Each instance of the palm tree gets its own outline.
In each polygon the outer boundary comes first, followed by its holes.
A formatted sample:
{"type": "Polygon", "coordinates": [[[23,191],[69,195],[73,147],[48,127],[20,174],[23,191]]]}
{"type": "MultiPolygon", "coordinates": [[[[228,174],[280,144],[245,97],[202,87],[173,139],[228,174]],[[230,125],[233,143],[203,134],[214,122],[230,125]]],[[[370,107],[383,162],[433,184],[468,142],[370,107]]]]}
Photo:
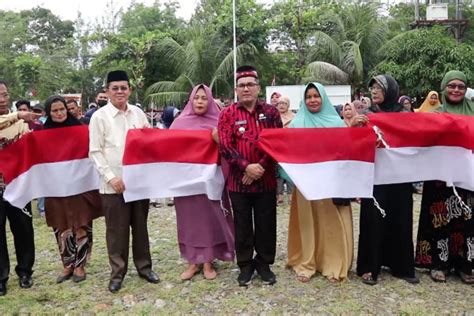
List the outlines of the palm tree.
{"type": "Polygon", "coordinates": [[[368,70],[376,64],[377,51],[385,41],[388,30],[386,23],[379,17],[378,6],[371,4],[350,4],[339,14],[330,11],[324,18],[323,27],[324,31],[316,31],[309,39],[313,44],[308,53],[306,75],[303,79],[304,82],[319,81],[324,84],[350,84],[354,87],[361,85],[368,70]]]}
{"type": "MultiPolygon", "coordinates": [[[[149,100],[160,106],[172,103],[179,105],[184,103],[194,85],[201,83],[208,85],[213,91],[215,95],[232,92],[233,58],[233,50],[228,47],[222,39],[219,33],[213,30],[209,31],[201,27],[195,27],[191,29],[191,39],[187,43],[183,45],[170,38],[163,39],[158,45],[158,50],[161,54],[160,58],[165,58],[181,74],[173,81],[162,81],[152,84],[148,89],[146,93],[149,100]]],[[[257,49],[253,45],[247,44],[241,44],[237,46],[237,62],[244,59],[248,60],[255,57],[258,53],[257,49]]]]}

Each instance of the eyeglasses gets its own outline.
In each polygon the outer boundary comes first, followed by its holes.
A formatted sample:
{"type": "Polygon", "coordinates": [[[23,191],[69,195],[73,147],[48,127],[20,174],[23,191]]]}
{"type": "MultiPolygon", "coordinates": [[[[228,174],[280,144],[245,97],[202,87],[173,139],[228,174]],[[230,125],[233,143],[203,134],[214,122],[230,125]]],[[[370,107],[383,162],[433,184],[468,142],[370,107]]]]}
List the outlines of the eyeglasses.
{"type": "Polygon", "coordinates": [[[116,91],[115,92],[120,90],[121,91],[126,91],[130,88],[127,86],[114,86],[110,88],[112,91],[116,91]]]}
{"type": "Polygon", "coordinates": [[[250,89],[255,87],[259,85],[259,84],[254,82],[251,82],[247,83],[241,83],[236,85],[237,87],[238,88],[243,89],[247,88],[250,89]]]}
{"type": "Polygon", "coordinates": [[[457,88],[462,91],[466,90],[466,85],[462,84],[449,84],[446,86],[450,89],[455,90],[457,88]]]}
{"type": "Polygon", "coordinates": [[[0,98],[6,99],[9,98],[10,94],[9,96],[9,93],[2,93],[4,94],[0,94],[0,98]]]}
{"type": "Polygon", "coordinates": [[[62,109],[56,109],[50,111],[53,113],[65,112],[68,110],[65,108],[60,108],[62,109]]]}
{"type": "Polygon", "coordinates": [[[375,91],[383,91],[382,87],[381,87],[377,85],[372,85],[374,86],[369,87],[369,90],[370,92],[375,91]]]}

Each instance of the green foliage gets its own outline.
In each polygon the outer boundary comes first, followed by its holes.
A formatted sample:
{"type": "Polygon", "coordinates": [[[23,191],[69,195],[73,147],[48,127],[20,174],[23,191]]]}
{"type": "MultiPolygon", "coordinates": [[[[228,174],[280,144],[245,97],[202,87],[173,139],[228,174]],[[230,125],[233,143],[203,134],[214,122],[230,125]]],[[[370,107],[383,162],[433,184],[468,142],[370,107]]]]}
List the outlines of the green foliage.
{"type": "Polygon", "coordinates": [[[21,55],[14,59],[15,71],[18,85],[21,87],[23,96],[26,96],[28,91],[37,85],[40,75],[40,69],[42,65],[41,57],[34,56],[30,53],[25,53],[21,55]]]}
{"type": "MultiPolygon", "coordinates": [[[[256,47],[259,51],[263,51],[267,46],[267,40],[269,33],[268,22],[268,12],[264,9],[262,4],[258,4],[255,0],[236,0],[236,32],[237,44],[248,44],[256,47]]],[[[224,44],[228,44],[228,47],[232,47],[233,29],[233,23],[232,0],[202,0],[201,4],[197,8],[192,20],[194,25],[196,24],[207,29],[212,28],[220,34],[224,44]]]]}
{"type": "MultiPolygon", "coordinates": [[[[83,93],[84,102],[92,101],[107,71],[121,67],[129,71],[135,92],[132,96],[132,101],[152,100],[162,105],[167,102],[183,103],[192,85],[201,82],[211,85],[216,96],[232,96],[233,77],[232,32],[232,0],[201,0],[190,22],[184,21],[176,16],[178,5],[176,1],[166,2],[157,0],[151,5],[133,2],[128,8],[115,7],[113,0],[107,0],[107,8],[97,25],[86,24],[80,16],[75,22],[64,21],[46,9],[37,7],[19,12],[0,11],[0,78],[8,82],[13,99],[24,97],[32,89],[38,91],[40,100],[53,93],[83,93]]],[[[471,57],[471,49],[464,46],[456,46],[446,32],[439,30],[429,47],[438,42],[449,48],[438,51],[435,55],[420,50],[409,50],[398,42],[400,36],[406,36],[414,17],[414,4],[399,3],[382,12],[374,1],[305,0],[279,0],[266,7],[255,0],[236,0],[238,64],[251,63],[259,69],[262,86],[270,84],[274,76],[277,84],[294,84],[316,80],[326,84],[347,83],[356,88],[365,85],[369,74],[382,71],[398,74],[403,78],[403,89],[415,85],[422,91],[431,84],[437,87],[442,71],[437,68],[468,67],[466,60],[471,57]],[[393,48],[391,43],[379,50],[391,38],[401,46],[393,48]],[[397,51],[402,51],[403,63],[394,58],[397,51]],[[380,52],[385,60],[374,69],[381,59],[380,52]]],[[[464,42],[472,46],[474,42],[474,7],[464,2],[462,15],[469,23],[464,35],[464,42]]],[[[426,15],[426,3],[421,3],[420,18],[426,15]]],[[[450,16],[454,7],[450,4],[450,16]]]]}
{"type": "MultiPolygon", "coordinates": [[[[178,74],[177,78],[173,81],[159,81],[150,86],[147,92],[147,98],[159,106],[163,106],[169,103],[173,103],[179,107],[183,104],[194,85],[201,83],[208,85],[213,91],[216,96],[223,95],[229,95],[232,90],[233,68],[233,52],[225,43],[220,33],[212,29],[206,29],[203,27],[195,26],[190,30],[191,38],[187,44],[183,45],[171,38],[165,38],[158,43],[158,48],[159,56],[165,60],[175,69],[178,74]]],[[[237,61],[240,65],[241,61],[252,62],[254,57],[258,52],[256,47],[250,44],[241,44],[237,46],[237,61]]]]}
{"type": "Polygon", "coordinates": [[[178,36],[182,33],[181,30],[185,28],[185,22],[175,16],[179,5],[175,0],[170,2],[164,3],[164,8],[160,8],[160,2],[156,2],[150,6],[146,6],[141,3],[133,3],[127,11],[123,14],[119,28],[119,33],[131,37],[141,37],[142,34],[149,32],[154,32],[165,33],[173,36],[178,36]]]}
{"type": "Polygon", "coordinates": [[[47,9],[39,7],[35,7],[35,8],[21,12],[21,17],[28,22],[27,36],[28,44],[35,45],[40,49],[50,51],[64,46],[69,38],[72,38],[74,31],[74,26],[72,21],[64,21],[47,9]]]}
{"type": "Polygon", "coordinates": [[[380,18],[376,4],[347,4],[341,12],[329,10],[321,18],[321,30],[313,33],[311,38],[313,45],[309,50],[307,58],[307,67],[306,76],[303,81],[318,81],[329,84],[351,84],[354,88],[363,85],[367,72],[375,63],[377,59],[376,51],[385,41],[388,31],[386,23],[380,18]]]}
{"type": "Polygon", "coordinates": [[[457,45],[455,40],[451,36],[447,35],[443,27],[437,27],[430,29],[418,29],[403,33],[393,39],[383,46],[380,50],[383,60],[371,72],[371,74],[389,73],[397,80],[403,93],[407,94],[411,96],[422,97],[426,96],[429,91],[439,89],[442,78],[447,71],[456,69],[465,72],[468,78],[473,78],[474,72],[474,66],[472,62],[474,59],[474,48],[470,45],[465,44],[457,45]]]}

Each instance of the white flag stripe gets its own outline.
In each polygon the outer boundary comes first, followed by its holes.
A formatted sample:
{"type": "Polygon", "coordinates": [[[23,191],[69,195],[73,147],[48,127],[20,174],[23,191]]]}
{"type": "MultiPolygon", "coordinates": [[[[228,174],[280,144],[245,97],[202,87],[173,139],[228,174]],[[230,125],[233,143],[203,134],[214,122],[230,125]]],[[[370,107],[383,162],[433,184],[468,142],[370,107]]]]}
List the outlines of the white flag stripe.
{"type": "Polygon", "coordinates": [[[447,182],[448,185],[455,183],[468,183],[472,181],[472,174],[469,173],[469,167],[472,163],[472,151],[461,147],[439,146],[431,147],[416,147],[380,148],[376,150],[375,163],[375,185],[385,184],[415,182],[420,181],[439,180],[447,182]]]}
{"type": "Polygon", "coordinates": [[[65,197],[74,195],[97,189],[99,189],[100,184],[99,175],[89,158],[75,160],[38,164],[31,167],[27,172],[23,173],[9,183],[6,187],[4,194],[4,198],[14,206],[20,208],[24,208],[28,202],[36,198],[45,197],[65,197]]]}
{"type": "Polygon", "coordinates": [[[374,167],[373,163],[359,161],[345,160],[347,161],[340,160],[338,161],[331,161],[315,163],[279,163],[299,190],[307,200],[317,200],[329,198],[351,198],[362,197],[369,198],[373,196],[374,167]]]}
{"type": "Polygon", "coordinates": [[[188,196],[200,194],[206,194],[210,200],[220,200],[221,198],[225,183],[221,168],[216,164],[179,163],[165,162],[154,163],[127,165],[123,166],[123,178],[125,186],[124,198],[126,202],[134,201],[143,199],[188,196]]]}
{"type": "Polygon", "coordinates": [[[460,187],[471,191],[474,191],[474,152],[471,156],[471,163],[470,165],[465,172],[466,174],[470,174],[471,176],[469,181],[455,181],[454,184],[456,187],[460,187]]]}

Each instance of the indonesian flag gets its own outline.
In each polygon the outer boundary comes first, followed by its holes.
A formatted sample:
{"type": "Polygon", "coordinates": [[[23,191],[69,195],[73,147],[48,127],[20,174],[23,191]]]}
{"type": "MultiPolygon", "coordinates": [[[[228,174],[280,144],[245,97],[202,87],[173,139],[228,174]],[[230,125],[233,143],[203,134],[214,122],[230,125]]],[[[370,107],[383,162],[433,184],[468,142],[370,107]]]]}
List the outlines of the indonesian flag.
{"type": "Polygon", "coordinates": [[[471,180],[467,182],[459,181],[454,181],[454,185],[471,191],[474,191],[474,118],[465,116],[453,115],[453,117],[461,117],[465,118],[468,125],[468,132],[470,141],[470,145],[469,147],[471,150],[471,162],[469,167],[467,168],[466,173],[471,175],[470,179],[471,180]]]}
{"type": "Polygon", "coordinates": [[[307,200],[316,200],[328,198],[336,198],[373,197],[373,191],[376,135],[370,128],[291,128],[289,129],[265,129],[260,135],[260,147],[278,162],[299,190],[307,200]]]}
{"type": "Polygon", "coordinates": [[[448,185],[457,184],[462,187],[473,188],[474,169],[473,164],[473,141],[474,135],[472,127],[473,118],[461,115],[433,113],[378,113],[370,116],[370,123],[376,126],[382,131],[384,139],[389,148],[378,148],[376,152],[375,167],[375,184],[384,184],[436,180],[446,181],[448,185]]]}
{"type": "Polygon", "coordinates": [[[89,135],[87,126],[73,126],[75,127],[60,128],[37,131],[27,134],[11,145],[0,151],[0,171],[3,175],[6,186],[4,194],[4,198],[14,206],[20,208],[24,208],[26,204],[35,198],[44,197],[64,197],[78,194],[99,188],[99,176],[88,156],[89,135]]]}
{"type": "Polygon", "coordinates": [[[175,197],[205,194],[212,200],[220,200],[224,187],[224,178],[219,163],[219,155],[217,145],[212,139],[210,131],[141,129],[133,129],[128,132],[123,160],[123,178],[125,186],[124,198],[126,202],[151,198],[175,197]]]}

